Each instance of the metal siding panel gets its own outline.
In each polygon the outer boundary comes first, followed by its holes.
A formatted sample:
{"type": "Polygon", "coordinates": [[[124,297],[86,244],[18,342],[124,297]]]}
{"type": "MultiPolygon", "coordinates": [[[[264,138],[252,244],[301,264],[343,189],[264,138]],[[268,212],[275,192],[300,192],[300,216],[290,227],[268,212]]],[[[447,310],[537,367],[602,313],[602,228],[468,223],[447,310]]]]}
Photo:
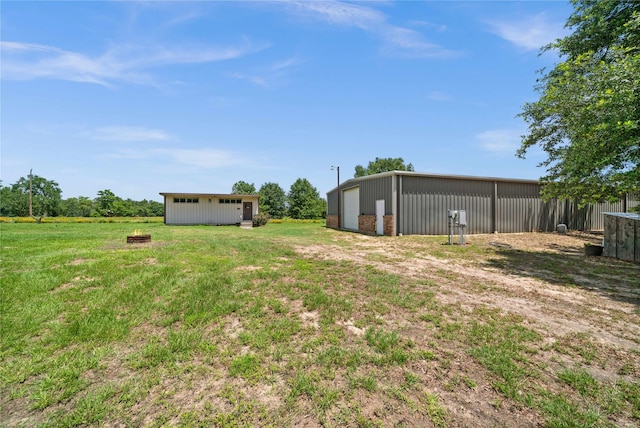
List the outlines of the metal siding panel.
{"type": "Polygon", "coordinates": [[[490,213],[493,188],[493,181],[470,180],[434,177],[403,177],[403,209],[402,218],[404,233],[409,234],[428,234],[443,235],[448,233],[448,223],[447,210],[452,209],[462,209],[468,212],[469,223],[467,227],[467,233],[485,233],[491,231],[491,218],[490,213]]]}
{"type": "Polygon", "coordinates": [[[496,229],[500,232],[507,233],[528,232],[541,230],[541,227],[548,223],[548,218],[543,216],[548,209],[545,210],[544,204],[539,196],[539,185],[535,183],[498,182],[498,197],[496,219],[496,229]]]}
{"type": "Polygon", "coordinates": [[[330,215],[337,215],[338,213],[338,193],[337,189],[335,190],[327,193],[327,214],[330,215]]]}
{"type": "Polygon", "coordinates": [[[369,215],[375,215],[375,201],[385,199],[385,214],[392,214],[392,176],[376,178],[375,179],[362,181],[360,185],[360,212],[369,215]]]}

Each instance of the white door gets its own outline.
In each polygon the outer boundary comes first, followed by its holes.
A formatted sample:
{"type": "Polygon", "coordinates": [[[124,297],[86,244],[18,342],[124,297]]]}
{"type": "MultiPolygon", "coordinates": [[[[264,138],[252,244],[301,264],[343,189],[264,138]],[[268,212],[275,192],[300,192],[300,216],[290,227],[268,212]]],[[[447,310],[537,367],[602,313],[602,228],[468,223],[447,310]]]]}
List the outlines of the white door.
{"type": "Polygon", "coordinates": [[[344,205],[343,210],[344,215],[343,228],[351,230],[358,230],[358,217],[360,209],[359,208],[359,186],[351,189],[344,191],[343,196],[344,205]]]}
{"type": "Polygon", "coordinates": [[[385,204],[385,200],[376,200],[376,235],[384,235],[384,224],[385,204]]]}

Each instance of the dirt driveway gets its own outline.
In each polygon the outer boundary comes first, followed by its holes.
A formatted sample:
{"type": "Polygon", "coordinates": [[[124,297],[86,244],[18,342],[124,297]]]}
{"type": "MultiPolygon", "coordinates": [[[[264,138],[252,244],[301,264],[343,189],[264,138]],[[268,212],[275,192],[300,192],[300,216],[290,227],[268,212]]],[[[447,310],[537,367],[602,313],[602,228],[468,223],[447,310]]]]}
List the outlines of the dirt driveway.
{"type": "MultiPolygon", "coordinates": [[[[553,233],[469,235],[465,246],[446,245],[446,237],[407,236],[391,238],[346,233],[338,234],[331,245],[298,246],[296,250],[305,257],[328,260],[348,261],[434,284],[433,290],[440,304],[454,306],[469,314],[476,308],[499,309],[502,313],[518,315],[525,325],[539,333],[542,338],[532,358],[548,379],[542,381],[562,391],[562,383],[553,384],[558,381],[558,373],[567,367],[579,367],[599,381],[615,385],[616,381],[637,382],[640,377],[640,265],[602,257],[588,257],[584,255],[584,243],[602,243],[602,233],[576,233],[564,235],[553,233]]],[[[504,408],[496,413],[489,403],[496,398],[491,392],[479,388],[465,397],[439,392],[449,403],[447,407],[454,421],[453,425],[468,426],[487,423],[486,417],[499,425],[516,426],[537,426],[545,422],[516,405],[505,415],[504,408]]],[[[405,315],[398,313],[387,316],[386,322],[402,326],[405,315]]],[[[614,423],[618,426],[636,426],[633,418],[622,417],[614,423]]],[[[475,364],[458,349],[460,364],[475,364]]],[[[424,332],[416,332],[412,339],[418,341],[424,332]]],[[[405,334],[411,334],[411,327],[405,325],[405,334]]],[[[465,367],[462,371],[473,372],[474,367],[465,367]]]]}

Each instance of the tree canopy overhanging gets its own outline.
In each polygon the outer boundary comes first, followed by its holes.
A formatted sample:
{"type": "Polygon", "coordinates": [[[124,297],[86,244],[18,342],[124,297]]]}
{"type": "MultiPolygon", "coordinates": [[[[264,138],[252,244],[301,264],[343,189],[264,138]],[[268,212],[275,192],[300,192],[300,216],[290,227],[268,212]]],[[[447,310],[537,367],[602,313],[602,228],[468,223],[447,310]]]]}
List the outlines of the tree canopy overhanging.
{"type": "Polygon", "coordinates": [[[366,169],[361,165],[357,165],[355,168],[354,178],[390,171],[414,171],[414,167],[411,163],[405,164],[403,158],[380,158],[376,157],[374,161],[370,161],[366,169]]]}
{"type": "Polygon", "coordinates": [[[242,180],[239,181],[233,184],[231,193],[234,194],[254,194],[256,193],[256,189],[254,184],[253,183],[249,183],[242,180]]]}
{"type": "Polygon", "coordinates": [[[536,88],[540,95],[539,100],[524,105],[520,116],[530,125],[517,154],[521,158],[534,146],[539,146],[548,156],[540,165],[546,167],[546,175],[540,178],[543,183],[543,197],[578,199],[582,204],[621,199],[626,193],[637,192],[640,186],[640,1],[626,1],[572,0],[574,11],[565,25],[573,30],[571,34],[542,48],[542,52],[557,50],[562,60],[539,79],[536,88]]]}

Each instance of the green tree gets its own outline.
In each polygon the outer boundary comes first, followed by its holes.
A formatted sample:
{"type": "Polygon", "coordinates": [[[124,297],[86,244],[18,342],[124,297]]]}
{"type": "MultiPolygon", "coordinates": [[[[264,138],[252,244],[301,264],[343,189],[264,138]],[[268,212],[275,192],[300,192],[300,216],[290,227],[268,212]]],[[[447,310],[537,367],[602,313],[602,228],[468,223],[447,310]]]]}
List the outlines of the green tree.
{"type": "Polygon", "coordinates": [[[132,217],[136,215],[136,211],[134,206],[134,202],[130,199],[124,200],[122,198],[116,197],[116,199],[113,203],[111,210],[111,215],[122,217],[132,217]]]}
{"type": "Polygon", "coordinates": [[[289,216],[295,219],[314,219],[324,217],[326,210],[326,201],[320,197],[318,192],[307,179],[298,178],[292,185],[288,194],[289,211],[289,216]]]}
{"type": "Polygon", "coordinates": [[[29,216],[29,194],[32,190],[32,212],[34,216],[44,217],[45,216],[57,216],[59,213],[62,193],[57,182],[35,175],[32,175],[31,184],[29,178],[22,177],[15,183],[11,187],[10,191],[6,192],[8,197],[7,204],[7,210],[14,216],[29,216]]]}
{"type": "Polygon", "coordinates": [[[74,197],[63,200],[61,204],[61,215],[65,216],[74,217],[88,217],[91,215],[93,208],[93,202],[89,197],[81,196],[77,198],[74,197]]]}
{"type": "Polygon", "coordinates": [[[11,206],[13,205],[12,203],[13,195],[10,187],[3,185],[0,179],[0,216],[14,216],[11,206]]]}
{"type": "Polygon", "coordinates": [[[536,88],[540,95],[538,100],[524,105],[521,115],[530,127],[517,154],[523,158],[531,147],[540,146],[548,157],[539,165],[546,168],[546,175],[541,178],[544,198],[566,198],[577,199],[583,204],[618,199],[628,192],[638,191],[640,185],[640,1],[627,1],[572,0],[574,10],[566,25],[573,30],[572,34],[542,48],[542,52],[557,49],[563,60],[539,79],[536,88]]]}
{"type": "Polygon", "coordinates": [[[250,195],[256,194],[256,189],[254,184],[252,183],[248,183],[244,181],[240,180],[233,185],[231,193],[233,194],[250,195]]]}
{"type": "Polygon", "coordinates": [[[115,202],[119,199],[111,190],[105,189],[97,192],[97,196],[94,201],[96,204],[96,211],[93,213],[99,216],[109,216],[114,215],[114,206],[115,202]]]}
{"type": "Polygon", "coordinates": [[[160,216],[164,216],[164,205],[161,203],[156,201],[143,199],[145,200],[139,201],[130,201],[133,207],[134,215],[143,217],[160,216]]]}
{"type": "Polygon", "coordinates": [[[390,171],[414,171],[414,167],[411,163],[405,164],[403,158],[380,158],[376,157],[375,161],[370,161],[366,169],[362,165],[358,165],[355,167],[355,171],[354,178],[390,171]]]}
{"type": "Polygon", "coordinates": [[[260,206],[259,208],[260,212],[267,213],[273,218],[283,218],[286,214],[286,192],[276,183],[269,182],[264,184],[259,188],[260,202],[260,206]]]}

